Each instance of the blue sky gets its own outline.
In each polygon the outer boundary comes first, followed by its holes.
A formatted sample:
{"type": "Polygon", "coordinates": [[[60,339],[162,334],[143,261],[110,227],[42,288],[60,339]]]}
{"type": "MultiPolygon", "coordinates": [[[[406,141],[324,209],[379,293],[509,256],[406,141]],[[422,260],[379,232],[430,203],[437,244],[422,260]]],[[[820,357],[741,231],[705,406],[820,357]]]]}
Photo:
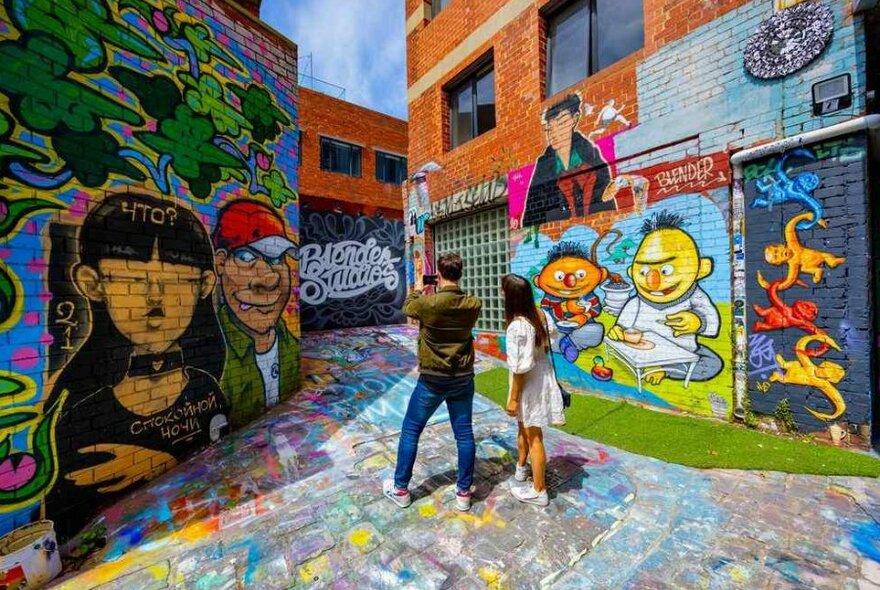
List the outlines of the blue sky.
{"type": "Polygon", "coordinates": [[[405,21],[404,2],[399,0],[263,0],[261,15],[263,20],[296,43],[299,47],[300,67],[305,71],[304,55],[313,54],[313,76],[346,88],[345,100],[401,118],[407,118],[406,97],[405,21]]]}

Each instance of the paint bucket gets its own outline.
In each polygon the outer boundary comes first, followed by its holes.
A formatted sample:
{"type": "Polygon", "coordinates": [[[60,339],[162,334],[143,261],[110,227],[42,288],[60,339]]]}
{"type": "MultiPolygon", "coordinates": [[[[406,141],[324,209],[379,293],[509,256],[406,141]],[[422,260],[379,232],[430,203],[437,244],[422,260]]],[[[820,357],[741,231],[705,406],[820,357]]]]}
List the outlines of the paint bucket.
{"type": "Polygon", "coordinates": [[[613,316],[618,316],[623,307],[629,300],[632,287],[629,283],[622,281],[617,283],[613,282],[607,283],[601,287],[605,295],[603,303],[603,311],[613,316]]]}
{"type": "Polygon", "coordinates": [[[52,521],[42,520],[18,528],[0,538],[0,586],[9,590],[16,590],[26,588],[30,590],[41,588],[47,584],[61,572],[62,566],[52,521]]]}

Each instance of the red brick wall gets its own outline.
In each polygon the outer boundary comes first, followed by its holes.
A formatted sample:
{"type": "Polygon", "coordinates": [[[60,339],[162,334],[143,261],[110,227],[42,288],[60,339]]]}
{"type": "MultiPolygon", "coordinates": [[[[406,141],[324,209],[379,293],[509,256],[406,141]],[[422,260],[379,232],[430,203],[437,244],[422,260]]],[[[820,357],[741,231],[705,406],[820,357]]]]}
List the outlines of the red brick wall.
{"type": "MultiPolygon", "coordinates": [[[[431,201],[442,199],[456,191],[493,176],[501,163],[503,172],[533,161],[545,146],[540,117],[542,111],[565,94],[578,91],[587,103],[601,107],[610,96],[625,107],[621,114],[633,123],[637,123],[636,67],[640,60],[705,23],[744,4],[749,0],[722,0],[714,3],[701,0],[645,0],[645,41],[644,48],[556,95],[544,96],[545,71],[543,61],[546,36],[540,10],[552,0],[535,0],[533,4],[487,42],[460,61],[458,65],[409,104],[410,163],[412,170],[431,160],[443,166],[443,171],[431,175],[431,201]],[[444,87],[452,79],[490,49],[494,49],[497,128],[451,151],[448,136],[448,117],[444,87]]],[[[475,0],[466,2],[453,2],[434,19],[417,26],[407,38],[408,83],[412,85],[496,12],[502,4],[496,0],[475,0]]],[[[407,0],[407,15],[412,16],[421,3],[407,0]]]]}
{"type": "Polygon", "coordinates": [[[375,180],[376,150],[402,155],[407,155],[407,122],[304,88],[300,88],[299,117],[302,136],[302,149],[300,167],[300,194],[304,197],[314,196],[398,210],[402,209],[401,192],[399,185],[383,183],[375,180]],[[320,170],[320,136],[328,136],[362,146],[362,176],[358,178],[320,170]]]}

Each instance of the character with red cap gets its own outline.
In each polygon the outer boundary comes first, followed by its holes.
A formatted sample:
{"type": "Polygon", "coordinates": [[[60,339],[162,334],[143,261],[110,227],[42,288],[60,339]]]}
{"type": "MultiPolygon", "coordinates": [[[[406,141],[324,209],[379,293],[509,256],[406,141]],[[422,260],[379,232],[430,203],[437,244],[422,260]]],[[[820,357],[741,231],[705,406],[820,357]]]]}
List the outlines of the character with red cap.
{"type": "Polygon", "coordinates": [[[219,315],[227,346],[225,368],[221,384],[231,407],[231,426],[236,427],[251,421],[294,391],[299,382],[299,342],[289,331],[282,317],[291,295],[291,270],[286,256],[298,257],[298,245],[287,237],[283,220],[273,209],[257,201],[239,200],[229,204],[221,210],[214,233],[215,265],[221,288],[219,315]]]}

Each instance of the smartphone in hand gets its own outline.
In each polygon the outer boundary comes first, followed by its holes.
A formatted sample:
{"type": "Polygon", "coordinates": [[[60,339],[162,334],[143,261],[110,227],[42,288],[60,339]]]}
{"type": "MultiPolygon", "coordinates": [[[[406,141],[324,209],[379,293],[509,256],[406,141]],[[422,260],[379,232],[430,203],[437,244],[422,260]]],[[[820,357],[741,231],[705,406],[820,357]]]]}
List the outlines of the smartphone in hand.
{"type": "Polygon", "coordinates": [[[434,274],[424,274],[422,278],[423,285],[426,286],[433,285],[437,285],[438,279],[438,275],[434,274]]]}

